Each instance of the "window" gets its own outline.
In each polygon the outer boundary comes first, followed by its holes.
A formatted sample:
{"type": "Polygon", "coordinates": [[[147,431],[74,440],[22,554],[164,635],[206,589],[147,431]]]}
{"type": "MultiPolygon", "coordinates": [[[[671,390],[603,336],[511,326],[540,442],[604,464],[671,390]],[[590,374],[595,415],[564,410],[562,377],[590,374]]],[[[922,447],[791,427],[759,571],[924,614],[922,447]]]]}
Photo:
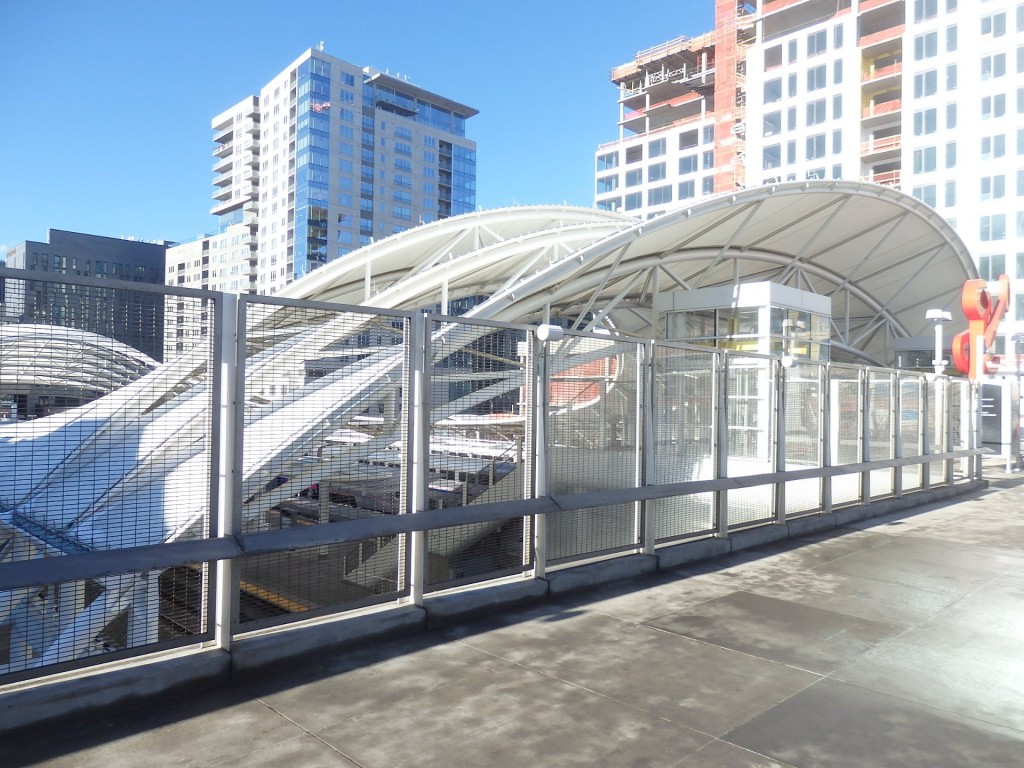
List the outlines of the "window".
{"type": "Polygon", "coordinates": [[[776,145],[766,146],[763,151],[763,168],[766,170],[781,167],[781,144],[774,144],[776,145]]]}
{"type": "Polygon", "coordinates": [[[597,180],[597,193],[600,194],[611,192],[618,189],[618,185],[619,179],[617,175],[607,176],[597,180]]]}
{"type": "Polygon", "coordinates": [[[838,84],[842,83],[843,77],[843,69],[842,64],[844,63],[840,60],[833,61],[833,83],[838,84]]]}
{"type": "Polygon", "coordinates": [[[796,62],[798,55],[797,46],[797,42],[795,39],[788,42],[788,63],[792,64],[796,62]]]}
{"type": "Polygon", "coordinates": [[[919,111],[914,113],[914,135],[917,136],[930,134],[935,132],[937,127],[936,108],[919,111]]]}
{"type": "Polygon", "coordinates": [[[712,195],[714,192],[714,176],[709,176],[702,179],[702,194],[707,195],[712,195]]]}
{"type": "Polygon", "coordinates": [[[1006,73],[1005,53],[991,55],[982,57],[981,62],[981,76],[983,80],[1001,77],[1006,73]]]}
{"type": "Polygon", "coordinates": [[[936,189],[935,185],[925,185],[912,188],[912,196],[921,201],[934,208],[936,204],[936,189]]]}
{"type": "Polygon", "coordinates": [[[821,65],[807,69],[807,90],[812,91],[824,88],[827,84],[827,69],[825,65],[821,65]]]}
{"type": "Polygon", "coordinates": [[[1019,156],[1024,154],[1024,128],[1017,130],[1016,135],[1016,154],[1019,156]]]}
{"type": "Polygon", "coordinates": [[[937,6],[938,0],[914,0],[914,21],[918,22],[935,17],[937,14],[937,6]]]}
{"type": "Polygon", "coordinates": [[[642,184],[643,178],[642,169],[629,170],[625,175],[625,186],[628,187],[636,186],[642,184]]]}
{"type": "Polygon", "coordinates": [[[1024,72],[1024,46],[1018,46],[1016,50],[1016,72],[1019,74],[1024,72]]]}
{"type": "Polygon", "coordinates": [[[789,140],[786,145],[786,163],[790,165],[797,163],[796,152],[796,140],[789,140]]]}
{"type": "Polygon", "coordinates": [[[956,182],[951,180],[945,182],[944,197],[944,203],[946,207],[956,207],[956,182]]]}
{"type": "Polygon", "coordinates": [[[936,151],[935,147],[926,147],[913,150],[913,167],[915,173],[934,171],[936,167],[936,151]]]}
{"type": "Polygon", "coordinates": [[[702,170],[708,170],[713,169],[715,164],[714,157],[714,150],[707,150],[702,153],[702,170]]]}
{"type": "Polygon", "coordinates": [[[842,94],[838,94],[833,97],[833,119],[840,119],[842,116],[842,94]]]}
{"type": "Polygon", "coordinates": [[[832,179],[842,179],[842,164],[832,165],[832,179]]]}
{"type": "Polygon", "coordinates": [[[666,138],[661,138],[648,143],[648,158],[655,158],[664,155],[666,152],[666,138]]]}
{"type": "Polygon", "coordinates": [[[957,89],[957,64],[949,64],[946,69],[946,91],[952,91],[957,89]]]}
{"type": "Polygon", "coordinates": [[[837,24],[834,28],[833,33],[833,47],[838,50],[838,49],[842,48],[843,42],[843,27],[841,24],[837,24]]]}
{"type": "Polygon", "coordinates": [[[663,162],[661,163],[654,164],[648,167],[648,182],[654,182],[665,179],[666,175],[666,164],[663,162]]]}
{"type": "Polygon", "coordinates": [[[914,59],[918,61],[933,57],[937,55],[937,32],[933,31],[922,35],[916,36],[914,40],[914,59]]]}
{"type": "Polygon", "coordinates": [[[1005,194],[1005,176],[1001,175],[981,177],[981,200],[985,201],[1004,198],[1005,194]]]}
{"type": "Polygon", "coordinates": [[[1016,9],[1016,32],[1024,32],[1024,4],[1019,4],[1016,9]]]}
{"type": "Polygon", "coordinates": [[[643,148],[641,144],[636,146],[626,148],[625,162],[629,164],[642,161],[643,157],[643,148]]]}
{"type": "MultiPolygon", "coordinates": [[[[825,53],[827,49],[827,37],[826,30],[822,29],[808,35],[807,40],[807,58],[825,53]]],[[[791,41],[791,44],[795,44],[795,41],[791,41]]]]}
{"type": "Polygon", "coordinates": [[[1005,214],[983,215],[980,221],[980,238],[983,242],[1005,240],[1005,214]]]}
{"type": "Polygon", "coordinates": [[[603,200],[597,202],[597,206],[598,210],[617,211],[621,208],[622,201],[621,197],[616,197],[603,200]]]}
{"type": "Polygon", "coordinates": [[[696,154],[682,157],[679,160],[679,174],[682,175],[689,173],[695,173],[698,169],[698,162],[696,154]]]}
{"type": "Polygon", "coordinates": [[[957,124],[957,107],[956,103],[951,103],[946,105],[946,128],[951,129],[955,128],[957,124]]]}
{"type": "Polygon", "coordinates": [[[1005,155],[1005,136],[1002,134],[988,137],[983,137],[981,144],[982,159],[996,159],[1005,155]]]}
{"type": "Polygon", "coordinates": [[[782,124],[781,111],[776,111],[765,114],[763,120],[763,134],[766,138],[780,133],[782,129],[782,124]]]}
{"type": "Polygon", "coordinates": [[[641,192],[626,194],[624,209],[628,211],[631,210],[635,210],[641,208],[643,204],[643,198],[641,192]]]}
{"type": "Polygon", "coordinates": [[[714,125],[708,125],[703,127],[702,132],[703,134],[702,143],[707,144],[714,143],[715,139],[715,129],[714,125]]]}
{"type": "Polygon", "coordinates": [[[787,80],[788,84],[787,88],[788,96],[793,97],[797,95],[797,74],[789,74],[787,80]]]}
{"type": "Polygon", "coordinates": [[[825,156],[826,152],[826,147],[825,134],[819,134],[807,137],[806,142],[806,159],[809,160],[817,159],[825,156]]]}
{"type": "Polygon", "coordinates": [[[915,98],[920,98],[933,95],[937,92],[937,70],[928,70],[928,71],[917,73],[914,77],[914,94],[915,98]]]}
{"type": "Polygon", "coordinates": [[[782,65],[782,49],[781,44],[766,49],[764,55],[764,65],[765,71],[782,65]]]}
{"type": "Polygon", "coordinates": [[[796,130],[797,124],[797,112],[796,107],[790,107],[787,111],[787,130],[796,130]]]}
{"type": "Polygon", "coordinates": [[[946,28],[946,48],[948,52],[956,52],[958,44],[957,25],[952,25],[946,28]]]}
{"type": "Polygon", "coordinates": [[[597,161],[597,170],[600,171],[612,169],[618,167],[619,156],[617,152],[613,152],[598,156],[597,161]]]}
{"type": "Polygon", "coordinates": [[[987,280],[997,280],[999,276],[1005,273],[1005,254],[996,254],[994,255],[987,255],[979,257],[978,269],[980,278],[987,280]]]}
{"type": "Polygon", "coordinates": [[[842,130],[834,130],[832,136],[832,154],[841,154],[842,150],[842,130]]]}
{"type": "Polygon", "coordinates": [[[957,148],[955,142],[950,142],[946,144],[945,151],[945,166],[948,170],[956,167],[957,159],[957,148]]]}
{"type": "Polygon", "coordinates": [[[681,200],[687,199],[695,197],[695,182],[691,180],[678,183],[678,199],[681,200]]]}
{"type": "Polygon", "coordinates": [[[655,188],[648,191],[648,206],[662,205],[672,201],[672,185],[666,185],[661,187],[655,188]]]}
{"type": "Polygon", "coordinates": [[[681,133],[679,136],[679,149],[682,150],[692,148],[698,146],[698,131],[694,129],[681,133]]]}
{"type": "Polygon", "coordinates": [[[981,22],[981,31],[982,35],[991,35],[994,37],[1000,37],[1006,34],[1006,16],[1004,12],[1000,12],[992,15],[982,17],[981,22]]]}
{"type": "Polygon", "coordinates": [[[807,116],[806,121],[807,126],[811,126],[819,124],[826,120],[826,102],[824,98],[808,103],[806,107],[807,116]]]}
{"type": "Polygon", "coordinates": [[[998,94],[994,96],[986,96],[982,98],[981,119],[999,118],[1005,114],[1005,94],[998,94]]]}
{"type": "MultiPolygon", "coordinates": [[[[1024,170],[1017,170],[1016,174],[1017,184],[1017,196],[1024,196],[1024,170]]],[[[1024,278],[1024,272],[1019,272],[1020,276],[1024,278]]]]}

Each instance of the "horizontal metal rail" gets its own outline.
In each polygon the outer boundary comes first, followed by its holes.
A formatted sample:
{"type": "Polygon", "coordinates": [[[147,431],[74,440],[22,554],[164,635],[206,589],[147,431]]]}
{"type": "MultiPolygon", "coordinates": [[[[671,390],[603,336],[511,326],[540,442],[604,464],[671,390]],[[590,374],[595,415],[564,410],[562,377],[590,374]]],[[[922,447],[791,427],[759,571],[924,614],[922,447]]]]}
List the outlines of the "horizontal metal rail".
{"type": "Polygon", "coordinates": [[[112,575],[159,570],[198,563],[275,553],[469,524],[493,522],[512,518],[720,491],[726,491],[800,480],[825,478],[928,463],[975,457],[991,452],[984,448],[971,448],[946,452],[833,466],[781,471],[711,479],[603,490],[423,511],[415,514],[394,515],[240,535],[92,552],[0,564],[0,590],[22,589],[61,582],[94,579],[112,575]]]}

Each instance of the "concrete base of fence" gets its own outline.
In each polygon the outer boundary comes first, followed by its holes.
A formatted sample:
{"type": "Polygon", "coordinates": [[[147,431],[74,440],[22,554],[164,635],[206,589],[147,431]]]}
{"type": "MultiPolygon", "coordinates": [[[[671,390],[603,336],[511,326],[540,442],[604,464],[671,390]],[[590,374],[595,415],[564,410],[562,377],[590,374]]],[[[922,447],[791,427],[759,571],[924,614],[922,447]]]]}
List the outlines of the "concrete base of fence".
{"type": "Polygon", "coordinates": [[[288,624],[274,629],[236,637],[231,650],[231,675],[239,675],[270,663],[328,647],[383,640],[401,635],[422,632],[426,626],[426,612],[421,606],[403,605],[384,609],[373,610],[357,615],[326,617],[322,619],[288,624]]]}
{"type": "Polygon", "coordinates": [[[227,652],[218,650],[188,650],[162,656],[123,661],[56,676],[50,679],[9,686],[0,695],[0,721],[3,731],[116,703],[122,707],[134,699],[164,694],[173,689],[184,691],[209,687],[216,682],[229,680],[231,659],[227,652]]]}
{"type": "Polygon", "coordinates": [[[793,538],[913,507],[919,507],[985,488],[988,482],[977,480],[908,493],[903,496],[796,518],[784,524],[771,524],[731,533],[728,538],[706,538],[660,548],[654,555],[631,554],[548,572],[546,579],[524,579],[485,584],[426,597],[423,606],[400,605],[369,610],[361,614],[304,621],[236,637],[231,650],[201,649],[124,661],[43,680],[0,687],[0,731],[130,699],[164,693],[172,689],[207,687],[273,663],[328,647],[378,641],[400,635],[413,634],[463,618],[531,602],[540,603],[552,597],[713,558],[772,541],[793,538]]]}

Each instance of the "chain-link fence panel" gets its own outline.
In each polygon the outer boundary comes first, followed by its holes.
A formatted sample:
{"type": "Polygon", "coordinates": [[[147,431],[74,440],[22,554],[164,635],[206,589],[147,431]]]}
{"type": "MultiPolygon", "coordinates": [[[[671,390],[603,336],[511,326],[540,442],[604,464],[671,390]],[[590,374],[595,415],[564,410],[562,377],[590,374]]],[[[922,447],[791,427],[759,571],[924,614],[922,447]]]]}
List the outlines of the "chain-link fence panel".
{"type": "MultiPolygon", "coordinates": [[[[774,382],[775,360],[731,353],[726,356],[726,387],[728,436],[727,451],[727,476],[732,477],[775,472],[775,423],[774,382]]],[[[747,525],[772,519],[774,515],[774,496],[769,486],[728,490],[728,525],[732,527],[747,525]]]]}
{"type": "MultiPolygon", "coordinates": [[[[867,373],[868,396],[867,403],[867,454],[870,461],[895,458],[895,442],[892,428],[895,391],[895,374],[889,371],[870,369],[867,373]]],[[[894,469],[877,469],[870,472],[870,496],[874,498],[891,495],[894,489],[894,469]]]]}
{"type": "MultiPolygon", "coordinates": [[[[782,368],[785,378],[785,465],[786,471],[822,467],[822,420],[824,369],[822,365],[801,361],[792,367],[782,368]]],[[[786,514],[791,515],[818,511],[821,507],[821,480],[817,478],[785,482],[786,514]]]]}
{"type": "MultiPolygon", "coordinates": [[[[552,495],[635,487],[639,485],[638,426],[639,394],[637,384],[637,368],[640,345],[603,336],[579,336],[567,334],[562,341],[554,344],[548,355],[549,388],[548,467],[549,490],[552,495]]],[[[552,561],[573,559],[635,546],[639,540],[635,503],[621,503],[580,510],[548,514],[548,558],[552,561]]]]}
{"type": "MultiPolygon", "coordinates": [[[[405,492],[403,471],[407,428],[403,404],[408,368],[408,320],[402,316],[306,302],[291,302],[244,296],[245,381],[242,399],[241,531],[251,533],[297,526],[329,524],[403,513],[405,492]]],[[[383,538],[245,558],[241,562],[241,624],[395,598],[404,591],[405,550],[403,537],[383,538]]]]}
{"type": "MultiPolygon", "coordinates": [[[[524,459],[527,425],[532,422],[526,406],[525,387],[532,384],[526,375],[528,334],[524,329],[473,322],[436,319],[430,321],[431,379],[431,403],[428,502],[430,510],[522,499],[529,478],[524,459]]],[[[530,528],[528,518],[515,518],[429,531],[427,535],[428,587],[437,588],[471,580],[475,581],[523,571],[531,566],[530,528]]]]}
{"type": "MultiPolygon", "coordinates": [[[[655,347],[654,372],[654,436],[655,450],[653,479],[656,484],[709,480],[715,478],[716,389],[718,353],[708,350],[686,349],[659,345],[655,347]]],[[[652,518],[657,543],[708,533],[714,529],[714,493],[701,493],[652,501],[647,506],[652,518]]]]}
{"type": "MultiPolygon", "coordinates": [[[[899,434],[902,457],[915,457],[923,455],[924,428],[926,416],[923,399],[924,383],[924,376],[900,371],[898,375],[900,399],[899,434]]],[[[907,490],[920,489],[922,482],[922,465],[915,464],[902,467],[902,489],[907,490]]]]}
{"type": "MultiPolygon", "coordinates": [[[[830,381],[830,402],[829,406],[831,453],[832,465],[838,465],[858,463],[862,460],[861,416],[862,402],[860,369],[853,366],[832,364],[827,368],[830,381]]],[[[845,474],[832,477],[832,502],[834,506],[857,502],[861,499],[861,476],[857,474],[845,474]]]]}
{"type": "MultiPolygon", "coordinates": [[[[220,306],[213,294],[99,281],[23,280],[5,277],[7,304],[21,306],[20,316],[36,321],[0,324],[0,463],[5,471],[0,496],[0,536],[7,561],[75,555],[208,537],[210,532],[212,387],[209,378],[214,323],[220,306]]],[[[204,613],[205,569],[198,568],[187,597],[162,573],[110,577],[0,592],[0,660],[0,675],[43,666],[88,663],[103,655],[166,642],[183,635],[200,639],[209,626],[204,613]],[[190,619],[179,622],[164,610],[185,603],[190,619]]]]}

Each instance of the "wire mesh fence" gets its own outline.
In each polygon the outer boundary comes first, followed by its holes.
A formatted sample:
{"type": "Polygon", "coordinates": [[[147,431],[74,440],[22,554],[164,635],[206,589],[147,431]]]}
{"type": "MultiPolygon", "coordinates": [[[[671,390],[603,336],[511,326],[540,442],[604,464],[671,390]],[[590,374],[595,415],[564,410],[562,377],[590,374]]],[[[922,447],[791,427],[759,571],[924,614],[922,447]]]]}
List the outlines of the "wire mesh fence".
{"type": "MultiPolygon", "coordinates": [[[[715,475],[717,413],[716,402],[716,385],[720,357],[718,352],[657,345],[655,349],[654,370],[654,457],[650,459],[654,467],[654,482],[658,484],[713,479],[715,475]]],[[[654,500],[647,506],[652,514],[656,541],[660,543],[707,533],[714,529],[715,521],[714,493],[707,492],[654,500]]]]}
{"type": "MultiPolygon", "coordinates": [[[[527,331],[519,328],[437,318],[429,322],[431,362],[428,508],[438,509],[523,499],[528,478],[523,456],[529,415],[526,400],[527,331]]],[[[429,588],[523,571],[531,566],[530,518],[516,517],[492,522],[430,530],[427,535],[428,583],[429,588]]]]}
{"type": "MultiPolygon", "coordinates": [[[[36,321],[0,323],[0,461],[5,477],[0,492],[0,560],[19,561],[77,555],[206,538],[211,532],[211,434],[214,388],[209,377],[212,331],[219,308],[216,295],[157,288],[5,278],[8,302],[45,311],[46,324],[39,323],[39,313],[23,312],[36,321]]],[[[208,627],[201,607],[208,591],[206,568],[199,565],[183,580],[169,570],[53,583],[0,592],[0,675],[55,665],[60,666],[187,637],[203,637],[208,627]]]]}
{"type": "MultiPolygon", "coordinates": [[[[775,360],[745,355],[727,354],[726,359],[726,399],[728,432],[727,455],[727,474],[732,477],[773,472],[775,468],[775,360]]],[[[774,495],[762,488],[755,487],[728,491],[728,523],[730,527],[742,526],[770,520],[774,517],[774,495]]]]}
{"type": "MultiPolygon", "coordinates": [[[[924,454],[924,429],[926,422],[926,416],[923,397],[925,380],[923,376],[901,372],[898,376],[899,388],[899,425],[898,430],[902,457],[916,457],[924,454]]],[[[902,489],[907,490],[921,488],[923,478],[922,465],[912,464],[901,468],[902,476],[902,489]]]]}
{"type": "MultiPolygon", "coordinates": [[[[794,470],[821,467],[823,460],[822,435],[822,412],[824,376],[824,365],[800,362],[792,367],[783,367],[785,400],[785,470],[794,470]]],[[[819,477],[785,482],[786,514],[798,514],[816,511],[821,508],[821,481],[819,477]]]]}
{"type": "MultiPolygon", "coordinates": [[[[830,423],[831,457],[833,465],[853,464],[862,461],[862,444],[861,440],[862,420],[861,372],[855,366],[830,365],[828,369],[830,397],[829,410],[830,423]]],[[[861,476],[857,474],[844,474],[832,478],[832,505],[840,505],[857,502],[861,497],[861,476]]]]}
{"type": "MultiPolygon", "coordinates": [[[[406,430],[403,395],[407,374],[407,321],[404,317],[326,305],[244,297],[245,381],[242,402],[241,533],[249,533],[374,518],[404,512],[403,452],[406,430]]],[[[241,562],[240,625],[390,597],[403,591],[404,546],[401,537],[384,537],[361,541],[245,558],[241,562]]]]}
{"type": "MultiPolygon", "coordinates": [[[[549,408],[548,461],[549,489],[551,494],[569,493],[638,487],[640,480],[638,416],[639,400],[637,366],[641,345],[602,336],[567,335],[549,354],[549,408]]],[[[612,551],[636,545],[640,536],[635,504],[628,503],[554,513],[548,516],[548,558],[553,561],[612,551]]]]}
{"type": "MultiPolygon", "coordinates": [[[[889,371],[871,369],[867,371],[868,396],[867,401],[867,420],[866,455],[869,460],[881,460],[895,458],[895,435],[893,431],[893,418],[895,387],[895,375],[889,371]]],[[[869,494],[873,497],[879,497],[893,493],[895,469],[875,469],[869,473],[869,494]]]]}

